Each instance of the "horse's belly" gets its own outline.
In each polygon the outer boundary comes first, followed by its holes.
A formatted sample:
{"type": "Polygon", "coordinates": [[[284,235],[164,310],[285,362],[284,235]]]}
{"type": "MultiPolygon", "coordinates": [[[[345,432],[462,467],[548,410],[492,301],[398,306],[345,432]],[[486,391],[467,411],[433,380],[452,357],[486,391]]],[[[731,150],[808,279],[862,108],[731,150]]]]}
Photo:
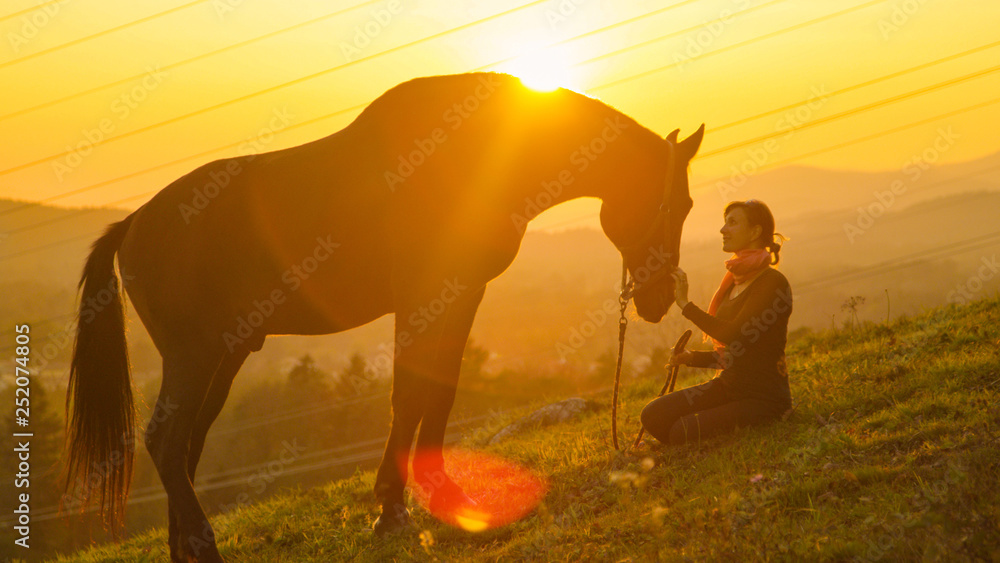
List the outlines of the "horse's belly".
{"type": "Polygon", "coordinates": [[[303,279],[308,273],[302,269],[290,269],[283,274],[281,287],[271,291],[267,303],[254,303],[253,311],[262,308],[271,311],[266,322],[266,333],[271,334],[293,334],[314,335],[335,333],[363,325],[393,311],[389,279],[379,280],[363,275],[359,271],[341,270],[336,275],[303,279]]]}

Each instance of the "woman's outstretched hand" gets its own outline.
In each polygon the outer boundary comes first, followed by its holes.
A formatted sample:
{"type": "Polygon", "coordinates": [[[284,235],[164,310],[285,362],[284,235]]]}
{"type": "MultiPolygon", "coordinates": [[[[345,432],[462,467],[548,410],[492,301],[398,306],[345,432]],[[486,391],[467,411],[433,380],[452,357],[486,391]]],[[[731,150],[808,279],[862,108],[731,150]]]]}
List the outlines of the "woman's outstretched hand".
{"type": "Polygon", "coordinates": [[[684,365],[689,365],[693,358],[693,353],[690,351],[684,351],[678,354],[672,354],[665,367],[669,368],[677,366],[678,367],[684,365]]]}
{"type": "Polygon", "coordinates": [[[681,269],[678,266],[671,274],[675,281],[674,301],[680,309],[684,308],[688,302],[688,283],[686,273],[681,269]]]}

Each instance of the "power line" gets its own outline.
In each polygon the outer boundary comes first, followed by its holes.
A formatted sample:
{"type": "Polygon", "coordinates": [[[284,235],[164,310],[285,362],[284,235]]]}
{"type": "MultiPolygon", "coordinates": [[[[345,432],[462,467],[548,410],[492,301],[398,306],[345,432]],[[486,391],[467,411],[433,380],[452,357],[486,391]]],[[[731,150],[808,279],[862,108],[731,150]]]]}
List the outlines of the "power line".
{"type": "MultiPolygon", "coordinates": [[[[362,7],[381,2],[384,0],[368,0],[357,5],[298,23],[288,27],[277,30],[215,50],[206,52],[159,68],[160,71],[172,70],[185,65],[228,51],[235,49],[297,29],[335,17],[362,7]]],[[[131,81],[143,78],[147,73],[143,73],[121,79],[53,100],[0,116],[0,121],[23,114],[68,101],[75,98],[84,96],[119,85],[125,84],[131,81]]]]}
{"type": "Polygon", "coordinates": [[[797,286],[806,290],[825,287],[829,285],[907,268],[937,257],[949,254],[969,251],[993,244],[1000,240],[1000,230],[979,236],[946,244],[927,250],[923,250],[895,258],[870,266],[826,276],[799,284],[797,286]]]}
{"type": "Polygon", "coordinates": [[[12,253],[4,256],[0,256],[0,261],[2,261],[58,246],[83,239],[94,239],[103,232],[101,231],[95,231],[85,234],[76,236],[58,241],[12,253]]]}
{"type": "MultiPolygon", "coordinates": [[[[873,0],[835,13],[829,14],[785,28],[772,32],[701,54],[696,58],[700,60],[752,44],[756,42],[774,37],[819,23],[865,8],[878,4],[884,3],[883,0],[873,0]]],[[[681,66],[691,61],[679,61],[679,62],[654,68],[637,74],[607,82],[587,90],[593,91],[610,87],[658,73],[664,70],[681,66]]]]}
{"type": "MultiPolygon", "coordinates": [[[[796,283],[794,289],[795,295],[808,294],[829,285],[827,280],[836,281],[853,281],[893,271],[906,269],[917,265],[925,261],[943,258],[945,255],[965,253],[979,248],[996,244],[1000,239],[1000,231],[953,242],[926,250],[920,251],[895,258],[878,264],[852,269],[842,273],[806,281],[802,283],[796,283]]],[[[514,360],[526,357],[538,356],[551,353],[552,348],[548,347],[524,353],[510,359],[514,360]]]]}
{"type": "MultiPolygon", "coordinates": [[[[96,184],[77,190],[75,190],[54,196],[40,201],[43,202],[49,201],[84,191],[132,177],[157,169],[162,168],[188,160],[209,154],[215,152],[228,149],[243,143],[243,141],[224,147],[202,152],[197,155],[190,156],[170,162],[162,164],[152,168],[141,171],[117,178],[96,184]]],[[[306,125],[338,114],[345,113],[366,107],[367,103],[342,110],[313,119],[307,121],[299,124],[294,125],[288,128],[306,125]]],[[[641,16],[613,24],[599,30],[595,30],[570,39],[573,40],[583,36],[592,34],[606,29],[623,25],[665,10],[664,9],[641,16]]],[[[940,59],[928,64],[936,64],[940,62],[973,53],[1000,44],[1000,41],[992,44],[975,48],[968,51],[940,59]]],[[[875,105],[880,104],[890,103],[893,101],[898,101],[899,97],[887,100],[886,100],[861,108],[855,108],[855,111],[864,111],[865,109],[869,109],[875,105]]],[[[958,81],[974,77],[970,75],[945,83],[939,83],[936,87],[942,87],[958,81]]],[[[928,65],[920,65],[919,67],[915,67],[904,71],[901,71],[888,76],[897,76],[902,73],[917,70],[921,68],[925,68],[928,65]]],[[[823,120],[824,122],[847,115],[849,113],[845,112],[843,114],[839,114],[836,116],[832,116],[823,120]]],[[[4,212],[0,212],[0,215],[12,212],[27,206],[14,207],[16,208],[9,209],[4,212]]],[[[26,230],[28,230],[34,226],[29,226],[18,229],[12,232],[20,232],[26,230]]],[[[920,93],[927,90],[925,89],[902,95],[904,96],[915,95],[915,93],[920,93]]],[[[135,199],[142,196],[131,196],[119,201],[126,201],[131,199],[135,199]]],[[[979,74],[996,70],[997,66],[988,71],[984,71],[979,74]]],[[[859,84],[854,86],[847,88],[852,89],[860,86],[859,84]]],[[[760,115],[762,115],[775,112],[773,110],[760,115]]],[[[4,257],[0,257],[1,260],[12,256],[6,256],[4,257]]],[[[28,251],[24,251],[23,254],[31,251],[34,249],[29,249],[28,251]]],[[[863,84],[869,84],[876,81],[870,81],[863,84]]],[[[157,193],[154,191],[148,193],[150,194],[157,193]]],[[[721,127],[726,127],[732,124],[730,124],[721,127]]],[[[492,18],[503,14],[498,14],[492,18]]],[[[840,92],[847,90],[846,88],[840,92]]],[[[746,121],[745,119],[740,121],[746,121]]],[[[46,245],[47,247],[51,245],[46,245]]]]}
{"type": "MultiPolygon", "coordinates": [[[[88,191],[100,187],[138,176],[187,161],[238,147],[244,144],[246,140],[241,140],[225,146],[215,148],[134,172],[108,180],[89,185],[78,189],[65,192],[52,196],[5,210],[0,212],[0,216],[19,211],[40,203],[46,203],[88,191]]],[[[338,115],[361,109],[369,104],[362,104],[356,106],[314,118],[285,127],[285,131],[308,125],[338,115]]]]}
{"type": "MultiPolygon", "coordinates": [[[[930,188],[947,186],[972,177],[1000,168],[1000,164],[970,173],[929,184],[918,186],[922,192],[930,188]]],[[[61,320],[75,318],[76,313],[72,313],[30,322],[33,328],[61,320]]],[[[814,245],[830,238],[844,236],[843,234],[834,232],[820,237],[804,239],[806,246],[814,245]]],[[[552,227],[570,224],[595,217],[593,213],[558,223],[552,227]]],[[[314,410],[303,414],[313,414],[327,410],[332,410],[346,405],[343,403],[318,407],[314,410]]],[[[863,273],[866,267],[846,272],[840,275],[857,275],[857,277],[867,277],[863,273]]],[[[526,354],[519,355],[511,359],[521,359],[540,355],[547,350],[542,350],[526,354]]],[[[918,213],[923,214],[931,212],[939,212],[943,206],[932,207],[926,207],[918,213]]],[[[245,428],[225,428],[212,433],[216,434],[235,432],[245,428]]],[[[964,252],[993,243],[991,240],[984,244],[978,244],[968,249],[953,251],[955,253],[964,252]]],[[[806,294],[810,285],[819,285],[816,280],[803,283],[799,288],[805,287],[806,294]]],[[[928,258],[921,253],[920,257],[916,254],[893,259],[897,261],[917,257],[928,258]]],[[[979,241],[977,239],[967,239],[953,244],[957,246],[979,241]]],[[[883,222],[891,222],[901,220],[900,216],[887,216],[883,222]]],[[[0,348],[0,351],[12,350],[16,344],[0,348]]],[[[963,201],[954,201],[947,205],[952,206],[964,203],[963,201]]],[[[369,396],[369,399],[379,398],[387,395],[369,396]]],[[[262,426],[263,424],[254,424],[248,427],[262,426]]],[[[298,411],[291,411],[287,414],[298,411]]]]}
{"type": "MultiPolygon", "coordinates": [[[[242,485],[248,485],[247,479],[252,477],[255,471],[273,462],[272,460],[265,462],[228,470],[196,479],[200,484],[195,486],[196,493],[200,493],[242,485]],[[244,473],[238,477],[212,482],[212,479],[237,473],[244,473]]],[[[352,454],[305,465],[292,463],[281,471],[280,476],[288,476],[315,471],[332,467],[356,464],[360,462],[379,459],[384,452],[384,448],[368,449],[352,454]]],[[[128,506],[167,499],[167,495],[159,485],[135,490],[127,502],[128,506]]],[[[295,458],[296,463],[303,459],[332,455],[374,443],[385,443],[387,436],[378,439],[363,441],[318,451],[295,458]]],[[[487,419],[491,415],[480,415],[449,423],[444,444],[449,445],[459,442],[460,438],[456,430],[487,419]]],[[[37,522],[59,518],[63,514],[57,505],[38,509],[32,515],[32,520],[37,522]]],[[[96,512],[99,508],[91,505],[85,512],[96,512]]],[[[11,520],[0,521],[0,525],[10,524],[11,520]]]]}
{"type": "Polygon", "coordinates": [[[0,69],[79,44],[112,33],[174,13],[204,2],[208,0],[194,0],[194,1],[148,16],[111,28],[46,49],[33,53],[11,61],[0,63],[0,69]]]}
{"type": "Polygon", "coordinates": [[[102,204],[101,207],[80,209],[79,211],[64,214],[59,216],[20,227],[7,231],[3,234],[11,235],[32,230],[36,228],[60,222],[98,211],[105,211],[119,204],[144,197],[154,195],[161,190],[153,190],[155,191],[145,192],[102,204]]]}
{"type": "MultiPolygon", "coordinates": [[[[225,146],[216,148],[122,176],[40,200],[36,203],[49,202],[130,178],[197,158],[237,147],[245,141],[239,141],[225,146]]],[[[911,72],[1000,45],[1000,41],[979,47],[888,75],[882,78],[872,80],[845,88],[830,94],[831,96],[872,84],[887,78],[895,77],[911,72]]],[[[331,113],[296,124],[291,125],[285,129],[293,129],[307,125],[338,115],[362,109],[369,104],[365,103],[331,113]]],[[[665,10],[663,9],[579,35],[566,41],[573,40],[628,23],[630,23],[665,10]]],[[[721,129],[778,112],[799,105],[794,104],[776,110],[772,110],[717,127],[721,129]]],[[[0,216],[26,208],[30,204],[26,204],[0,212],[0,216]]],[[[486,68],[512,60],[518,57],[511,57],[479,68],[486,68]]],[[[627,47],[612,53],[627,51],[633,47],[627,47]]],[[[587,60],[576,64],[587,64],[587,60]]]]}
{"type": "MultiPolygon", "coordinates": [[[[1000,97],[984,102],[921,120],[913,122],[897,127],[821,149],[802,154],[783,160],[758,166],[755,171],[756,172],[805,158],[846,147],[917,126],[978,109],[1000,102],[1000,97]]],[[[691,186],[692,189],[723,182],[719,180],[708,180],[691,186]]]]}
{"type": "Polygon", "coordinates": [[[241,424],[223,428],[213,432],[213,435],[220,435],[236,433],[246,430],[310,415],[317,414],[377,399],[390,398],[390,392],[362,396],[354,399],[342,400],[334,403],[291,410],[286,412],[251,420],[241,424]]]}
{"type": "MultiPolygon", "coordinates": [[[[340,456],[323,462],[284,468],[281,475],[292,475],[340,465],[348,465],[381,458],[385,448],[369,449],[371,445],[385,444],[388,435],[373,439],[359,441],[313,452],[296,457],[296,461],[319,457],[340,456]],[[340,455],[353,450],[363,450],[347,456],[340,455]]],[[[225,470],[209,475],[197,476],[195,488],[198,493],[245,484],[248,477],[252,477],[254,471],[269,466],[274,460],[270,460],[237,468],[225,470]],[[245,473],[239,478],[213,482],[213,480],[235,474],[240,472],[245,473]]],[[[460,440],[457,430],[491,418],[492,414],[472,416],[448,423],[445,436],[444,445],[452,445],[460,440]]],[[[166,499],[166,494],[162,490],[162,486],[155,485],[132,490],[128,505],[166,499]]],[[[57,506],[40,508],[32,514],[32,521],[50,520],[60,516],[63,512],[57,506]]],[[[591,396],[609,392],[609,387],[576,394],[578,396],[591,396]]],[[[92,505],[86,512],[95,512],[99,509],[92,505]]],[[[516,405],[511,409],[522,409],[527,405],[516,405]]],[[[11,520],[2,520],[0,525],[8,525],[11,520]]]]}
{"type": "MultiPolygon", "coordinates": [[[[802,159],[870,140],[910,128],[984,107],[1000,102],[1000,98],[991,100],[942,114],[877,133],[813,151],[770,164],[758,166],[757,171],[772,168],[777,165],[802,159]]],[[[75,241],[88,236],[92,237],[99,233],[93,233],[88,235],[78,236],[10,254],[0,257],[0,261],[31,253],[58,245],[75,241]]],[[[693,189],[709,185],[719,180],[709,180],[692,186],[693,189]]],[[[9,209],[0,215],[13,211],[9,209]]],[[[142,172],[131,174],[136,176],[142,172]]],[[[173,164],[179,161],[175,161],[167,164],[173,164]]],[[[21,208],[12,208],[16,210],[21,208]]]]}
{"type": "MultiPolygon", "coordinates": [[[[33,204],[48,202],[132,177],[148,172],[239,146],[245,141],[239,142],[208,150],[134,173],[67,192],[51,197],[0,212],[0,216],[28,207],[33,204]]],[[[697,2],[699,0],[687,0],[677,4],[586,32],[558,42],[552,45],[563,44],[638,21],[679,7],[686,4],[697,2]]],[[[253,41],[279,33],[283,33],[301,25],[312,23],[318,20],[311,20],[308,22],[280,30],[253,40],[234,45],[164,67],[160,70],[166,70],[222,51],[241,46],[253,41]]],[[[292,129],[314,123],[327,118],[365,108],[371,102],[366,102],[296,124],[291,125],[285,129],[292,129]]],[[[73,95],[62,99],[0,117],[1,120],[23,112],[32,111],[44,106],[61,102],[77,96],[73,95]]],[[[81,95],[144,76],[137,75],[115,83],[102,86],[77,95],[81,95]]],[[[512,57],[478,67],[479,70],[514,60],[519,57],[512,57]]],[[[343,10],[317,19],[323,19],[349,10],[343,10]]],[[[359,5],[354,8],[380,1],[382,0],[373,0],[359,5]]],[[[133,196],[118,201],[122,202],[139,197],[133,196]]],[[[148,192],[150,196],[160,190],[148,192]]],[[[114,205],[116,201],[104,205],[114,205]]]]}
{"type": "Polygon", "coordinates": [[[779,130],[753,138],[741,141],[698,155],[701,159],[708,158],[772,138],[785,135],[859,113],[928,93],[958,84],[996,72],[1000,69],[1000,64],[986,69],[940,82],[921,88],[874,102],[822,118],[818,118],[788,129],[779,130]]]}
{"type": "MultiPolygon", "coordinates": [[[[618,49],[581,61],[572,64],[572,66],[580,66],[592,63],[605,58],[619,55],[668,38],[704,28],[706,24],[703,23],[665,34],[649,40],[618,49]]],[[[625,20],[621,22],[603,27],[547,45],[545,49],[568,43],[599,33],[631,23],[698,1],[699,0],[688,0],[674,5],[625,20]]],[[[518,59],[524,55],[517,55],[475,68],[473,71],[485,70],[518,59]]],[[[732,16],[743,15],[785,0],[771,0],[735,13],[732,16]]]]}
{"type": "MultiPolygon", "coordinates": [[[[709,22],[703,22],[703,23],[643,41],[615,51],[595,56],[575,64],[577,66],[591,63],[634,50],[692,31],[704,29],[709,22]]],[[[773,0],[768,2],[764,2],[755,6],[733,13],[732,16],[743,15],[750,13],[762,8],[768,7],[783,0],[773,0]]]]}
{"type": "MultiPolygon", "coordinates": [[[[1000,168],[1000,165],[996,165],[966,174],[947,178],[943,180],[928,184],[919,185],[918,188],[922,191],[933,188],[950,185],[969,178],[1000,168]]],[[[547,228],[554,228],[574,224],[586,220],[598,218],[598,213],[587,213],[587,214],[553,224],[547,228]]],[[[818,241],[835,236],[843,236],[837,232],[823,237],[819,237],[814,239],[806,239],[808,243],[812,244],[818,241]]]]}
{"type": "MultiPolygon", "coordinates": [[[[1000,169],[1000,165],[995,165],[976,171],[970,173],[957,176],[933,183],[916,186],[919,191],[923,193],[932,188],[937,188],[951,185],[993,170],[1000,169]]],[[[909,212],[914,215],[918,214],[922,215],[931,212],[938,212],[942,208],[966,203],[962,200],[957,200],[946,204],[941,204],[936,207],[927,206],[918,212],[909,212]]],[[[823,236],[807,239],[805,242],[809,245],[813,245],[832,238],[845,236],[843,232],[834,232],[823,236]]],[[[897,221],[905,217],[901,215],[888,215],[881,221],[884,223],[889,223],[897,221]]]]}
{"type": "Polygon", "coordinates": [[[34,6],[6,15],[0,16],[0,21],[3,21],[9,19],[31,12],[38,10],[52,4],[60,3],[65,0],[49,0],[47,1],[38,3],[34,6]]]}
{"type": "MultiPolygon", "coordinates": [[[[114,141],[118,141],[172,123],[200,115],[252,98],[311,80],[329,73],[355,65],[460,31],[471,28],[491,20],[506,16],[550,0],[534,0],[524,5],[464,24],[394,47],[329,68],[222,102],[117,135],[106,137],[90,144],[92,148],[114,141]]],[[[57,154],[52,155],[0,171],[0,176],[63,157],[73,152],[64,151],[57,154]]]]}
{"type": "MultiPolygon", "coordinates": [[[[237,147],[245,141],[238,142],[204,151],[195,155],[191,155],[166,163],[78,189],[62,193],[32,203],[45,203],[87,191],[149,172],[183,162],[237,147]]],[[[697,0],[688,0],[671,6],[612,24],[557,42],[553,46],[573,41],[628,24],[662,13],[692,2],[697,0]]],[[[364,109],[370,102],[361,104],[340,110],[299,123],[288,126],[285,130],[290,130],[317,122],[328,118],[358,110],[364,109]]],[[[478,67],[478,69],[485,69],[517,59],[519,57],[511,57],[478,67]]],[[[29,207],[30,203],[0,212],[0,216],[29,207]]],[[[206,55],[199,56],[170,66],[175,66],[189,62],[206,55]]],[[[629,50],[633,47],[627,47],[610,53],[614,54],[629,50]]],[[[689,31],[703,26],[695,26],[681,31],[689,31]]],[[[36,106],[22,111],[30,111],[43,106],[36,106]]],[[[71,96],[51,103],[58,103],[74,96],[71,96]]],[[[124,80],[123,82],[142,76],[138,75],[124,80]]],[[[16,114],[0,117],[1,120],[16,114]]],[[[752,8],[739,13],[745,13],[755,8],[752,8]]],[[[585,64],[590,61],[584,61],[576,64],[585,64]]],[[[164,71],[170,67],[163,67],[164,71]]],[[[209,54],[214,54],[220,51],[216,51],[209,54]]],[[[108,85],[97,88],[102,89],[108,85]]],[[[292,28],[286,28],[283,32],[292,28]]],[[[674,35],[670,34],[662,37],[674,35]]],[[[85,93],[95,91],[91,90],[85,93]]]]}
{"type": "MultiPolygon", "coordinates": [[[[240,42],[161,67],[162,72],[253,43],[337,16],[364,6],[381,2],[383,0],[369,0],[346,9],[314,18],[240,42]]],[[[0,120],[5,119],[53,105],[142,78],[146,73],[142,73],[56,99],[0,116],[0,120]]],[[[547,47],[550,47],[574,41],[625,25],[687,5],[695,3],[700,0],[685,0],[676,4],[662,8],[556,42],[547,47]]],[[[575,64],[586,64],[616,54],[637,48],[649,43],[658,41],[671,36],[701,28],[705,24],[700,24],[636,45],[580,62],[575,64]]],[[[742,15],[784,0],[772,0],[735,13],[734,15],[742,15]]],[[[517,59],[516,56],[479,68],[480,69],[517,59]]],[[[52,51],[69,45],[69,43],[49,49],[52,51]]],[[[89,36],[83,40],[95,37],[89,36]]]]}
{"type": "MultiPolygon", "coordinates": [[[[980,46],[906,69],[887,74],[831,92],[826,96],[831,97],[901,76],[976,53],[981,51],[1000,46],[1000,41],[980,46]]],[[[806,102],[798,102],[740,119],[720,126],[713,126],[712,130],[716,132],[761,118],[791,110],[806,102]]]]}
{"type": "MultiPolygon", "coordinates": [[[[172,123],[209,112],[236,103],[325,75],[331,72],[357,64],[478,25],[487,21],[493,20],[544,2],[549,0],[535,0],[524,5],[452,28],[426,37],[333,67],[301,77],[179,116],[113,136],[109,136],[92,143],[91,148],[139,134],[172,123]]],[[[870,2],[804,22],[704,54],[701,58],[707,57],[806,27],[883,1],[873,0],[870,2]]],[[[73,151],[64,151],[59,153],[19,165],[0,171],[0,176],[63,157],[73,151]]],[[[592,87],[591,91],[605,88],[683,64],[676,63],[592,87]]]]}

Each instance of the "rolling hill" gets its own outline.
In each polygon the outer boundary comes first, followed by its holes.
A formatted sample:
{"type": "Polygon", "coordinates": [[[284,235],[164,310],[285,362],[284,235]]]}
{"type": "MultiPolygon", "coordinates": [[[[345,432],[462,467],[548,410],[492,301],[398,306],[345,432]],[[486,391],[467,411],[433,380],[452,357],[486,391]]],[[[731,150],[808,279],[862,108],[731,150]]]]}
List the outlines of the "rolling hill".
{"type": "MultiPolygon", "coordinates": [[[[377,513],[371,492],[374,473],[370,471],[317,488],[289,492],[257,505],[236,507],[213,518],[221,553],[231,561],[262,562],[340,561],[651,560],[905,560],[950,561],[995,560],[1000,554],[1000,504],[995,485],[1000,459],[996,430],[1000,420],[1000,299],[983,299],[852,330],[828,330],[800,339],[789,348],[789,374],[796,407],[786,421],[672,449],[646,443],[625,454],[609,448],[607,395],[598,411],[571,422],[534,430],[495,446],[486,445],[494,432],[529,409],[496,412],[484,428],[468,432],[460,448],[487,452],[515,462],[547,481],[549,491],[539,507],[518,523],[476,533],[442,524],[421,508],[415,509],[413,529],[379,542],[368,531],[377,513]]],[[[156,529],[116,545],[108,545],[60,558],[59,562],[167,561],[165,530],[156,529]]],[[[642,405],[653,396],[660,382],[650,379],[627,387],[621,405],[627,444],[642,405]]],[[[681,388],[706,377],[702,370],[689,370],[681,388]]],[[[481,495],[504,494],[488,486],[481,495]]]]}

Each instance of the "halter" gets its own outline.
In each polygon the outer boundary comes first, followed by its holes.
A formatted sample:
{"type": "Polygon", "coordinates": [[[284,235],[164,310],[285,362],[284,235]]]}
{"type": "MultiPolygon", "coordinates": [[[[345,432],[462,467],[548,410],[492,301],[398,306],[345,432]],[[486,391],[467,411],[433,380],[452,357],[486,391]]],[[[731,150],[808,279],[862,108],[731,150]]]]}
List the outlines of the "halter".
{"type": "Polygon", "coordinates": [[[629,276],[625,255],[627,251],[636,250],[652,238],[660,228],[665,230],[666,220],[670,213],[670,199],[676,159],[674,143],[668,140],[668,161],[667,168],[664,178],[664,186],[661,203],[656,214],[637,244],[618,247],[622,254],[623,262],[623,272],[620,299],[624,299],[626,303],[636,294],[642,292],[654,283],[660,280],[669,273],[667,268],[660,269],[644,281],[640,282],[629,276]]]}
{"type": "Polygon", "coordinates": [[[630,250],[642,245],[652,237],[660,227],[665,226],[665,220],[670,211],[670,196],[675,167],[675,152],[674,143],[668,140],[668,163],[665,175],[662,200],[656,215],[644,234],[639,240],[639,245],[619,248],[623,257],[621,289],[619,296],[620,313],[619,326],[619,344],[614,385],[611,423],[614,449],[619,450],[617,430],[617,408],[626,331],[628,322],[625,313],[629,302],[635,294],[639,293],[664,277],[668,273],[668,268],[663,267],[643,282],[639,282],[629,275],[625,256],[626,250],[630,250]]]}

